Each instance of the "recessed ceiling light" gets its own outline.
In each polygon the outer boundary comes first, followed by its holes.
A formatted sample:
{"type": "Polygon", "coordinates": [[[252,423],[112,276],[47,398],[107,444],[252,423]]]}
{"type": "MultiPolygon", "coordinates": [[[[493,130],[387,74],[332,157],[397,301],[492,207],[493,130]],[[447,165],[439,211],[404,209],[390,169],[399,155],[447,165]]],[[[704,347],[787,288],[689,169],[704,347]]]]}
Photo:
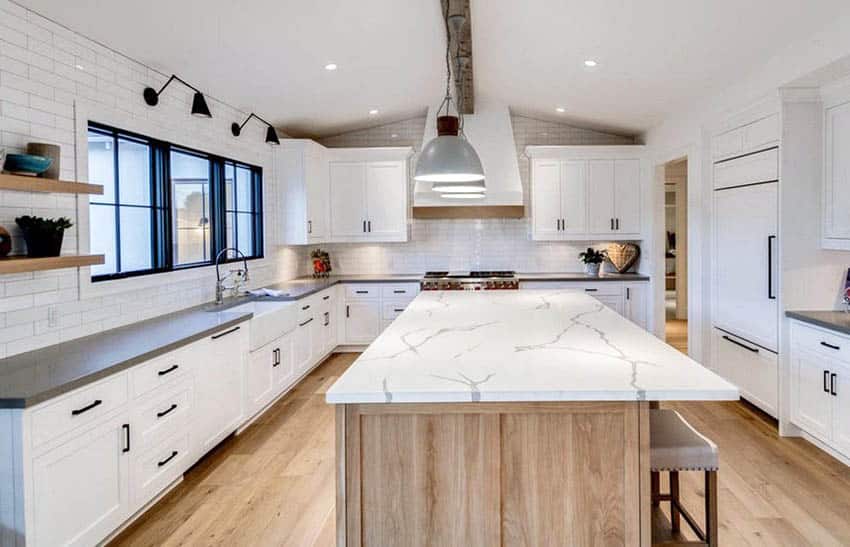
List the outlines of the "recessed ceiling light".
{"type": "Polygon", "coordinates": [[[584,61],[584,65],[587,67],[591,67],[589,68],[595,67],[598,65],[597,61],[596,61],[592,59],[588,59],[584,61]]]}
{"type": "Polygon", "coordinates": [[[369,115],[376,115],[380,112],[379,111],[378,109],[372,109],[370,110],[369,111],[369,115]]]}
{"type": "Polygon", "coordinates": [[[329,71],[333,71],[337,70],[338,66],[337,64],[333,63],[329,63],[324,66],[325,70],[329,71]]]}
{"type": "Polygon", "coordinates": [[[559,113],[563,113],[565,112],[565,108],[561,107],[556,107],[555,111],[559,113]]]}
{"type": "Polygon", "coordinates": [[[75,67],[78,70],[84,71],[86,69],[80,64],[76,64],[75,67]]]}
{"type": "Polygon", "coordinates": [[[394,134],[391,134],[391,138],[394,139],[398,138],[400,136],[396,133],[392,133],[394,134]]]}

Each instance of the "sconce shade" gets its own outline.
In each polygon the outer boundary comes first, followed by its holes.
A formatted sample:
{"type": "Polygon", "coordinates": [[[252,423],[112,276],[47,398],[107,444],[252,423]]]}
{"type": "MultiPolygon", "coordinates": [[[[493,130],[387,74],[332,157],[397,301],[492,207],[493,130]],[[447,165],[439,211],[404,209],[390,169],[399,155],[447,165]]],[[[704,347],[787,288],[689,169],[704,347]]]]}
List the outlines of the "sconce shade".
{"type": "Polygon", "coordinates": [[[281,145],[276,131],[273,126],[269,126],[267,130],[265,142],[272,145],[281,145]]]}
{"type": "Polygon", "coordinates": [[[208,106],[202,93],[198,92],[195,92],[191,111],[192,115],[199,117],[212,118],[211,113],[208,106]]]}

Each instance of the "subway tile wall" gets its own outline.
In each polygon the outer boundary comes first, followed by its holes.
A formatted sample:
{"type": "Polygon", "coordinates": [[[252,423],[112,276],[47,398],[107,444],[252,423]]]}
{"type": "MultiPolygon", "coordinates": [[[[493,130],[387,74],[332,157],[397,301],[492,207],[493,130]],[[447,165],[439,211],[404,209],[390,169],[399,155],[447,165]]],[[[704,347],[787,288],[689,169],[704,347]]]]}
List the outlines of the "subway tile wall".
{"type": "MultiPolygon", "coordinates": [[[[24,151],[28,142],[46,142],[61,145],[61,178],[76,179],[86,166],[76,164],[79,125],[84,125],[86,118],[264,167],[265,178],[266,227],[266,259],[249,263],[253,285],[257,286],[305,273],[308,248],[279,247],[276,193],[272,150],[264,142],[264,127],[250,123],[239,139],[230,136],[230,123],[243,120],[247,114],[206,95],[214,118],[200,119],[190,116],[191,91],[177,83],[169,86],[156,107],[147,107],[142,98],[142,90],[149,85],[158,89],[169,76],[123,56],[7,0],[0,0],[0,147],[11,153],[24,151]]],[[[160,274],[150,287],[97,296],[82,295],[77,269],[70,269],[0,276],[0,357],[16,354],[210,301],[213,297],[215,273],[206,267],[199,278],[178,280],[172,274],[160,274]]],[[[66,232],[63,253],[72,255],[89,236],[77,230],[78,207],[85,207],[89,196],[0,191],[0,224],[13,232],[14,253],[23,253],[23,245],[13,218],[26,214],[50,217],[68,216],[76,225],[66,232]]]]}
{"type": "MultiPolygon", "coordinates": [[[[589,245],[576,242],[536,242],[529,239],[529,218],[524,219],[438,220],[412,219],[410,241],[406,243],[327,245],[335,270],[342,273],[417,273],[429,270],[506,269],[528,272],[550,272],[579,271],[583,268],[576,255],[589,245]]],[[[635,144],[633,138],[520,116],[512,114],[511,119],[519,162],[520,175],[524,191],[524,201],[528,206],[529,162],[522,152],[527,145],[612,145],[635,144]]],[[[318,140],[326,147],[413,146],[417,152],[421,148],[426,120],[425,116],[362,130],[354,131],[318,140]]],[[[413,183],[411,179],[409,195],[413,196],[413,183]]]]}

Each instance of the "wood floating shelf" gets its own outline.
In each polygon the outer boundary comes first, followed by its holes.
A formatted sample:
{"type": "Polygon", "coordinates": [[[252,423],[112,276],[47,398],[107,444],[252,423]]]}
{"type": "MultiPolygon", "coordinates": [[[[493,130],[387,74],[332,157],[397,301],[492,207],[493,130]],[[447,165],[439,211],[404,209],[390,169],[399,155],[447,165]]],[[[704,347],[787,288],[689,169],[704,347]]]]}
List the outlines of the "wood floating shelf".
{"type": "Polygon", "coordinates": [[[24,256],[16,256],[0,258],[0,274],[22,273],[27,272],[49,270],[65,268],[89,266],[103,264],[105,261],[104,255],[65,255],[56,257],[43,257],[35,258],[24,256]]]}
{"type": "Polygon", "coordinates": [[[0,189],[31,192],[61,193],[82,194],[95,194],[99,195],[103,194],[103,186],[99,185],[77,182],[18,175],[4,173],[0,173],[0,189]]]}

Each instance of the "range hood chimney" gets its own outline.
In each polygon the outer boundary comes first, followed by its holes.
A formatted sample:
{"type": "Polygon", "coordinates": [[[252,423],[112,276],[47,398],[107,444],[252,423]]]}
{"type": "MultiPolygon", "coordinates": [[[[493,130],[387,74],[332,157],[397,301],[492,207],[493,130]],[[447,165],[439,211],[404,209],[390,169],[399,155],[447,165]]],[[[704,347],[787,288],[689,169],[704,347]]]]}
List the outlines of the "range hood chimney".
{"type": "MultiPolygon", "coordinates": [[[[508,106],[478,93],[475,103],[475,114],[464,115],[463,133],[478,153],[484,169],[486,189],[483,199],[461,200],[442,197],[441,193],[431,190],[434,183],[416,180],[413,203],[413,218],[522,218],[524,214],[522,186],[519,171],[517,153],[508,106]]],[[[428,111],[423,139],[423,147],[437,135],[437,106],[431,106],[428,111]]]]}

